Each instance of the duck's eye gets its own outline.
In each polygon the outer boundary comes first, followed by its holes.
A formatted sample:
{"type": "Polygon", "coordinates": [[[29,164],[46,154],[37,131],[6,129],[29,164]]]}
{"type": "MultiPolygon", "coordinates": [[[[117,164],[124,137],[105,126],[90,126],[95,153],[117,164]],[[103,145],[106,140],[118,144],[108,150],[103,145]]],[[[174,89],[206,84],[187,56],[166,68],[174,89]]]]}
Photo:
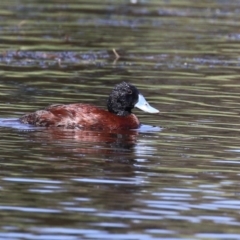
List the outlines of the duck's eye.
{"type": "Polygon", "coordinates": [[[132,94],[132,90],[130,88],[128,91],[127,89],[127,94],[130,94],[128,95],[132,94]]]}

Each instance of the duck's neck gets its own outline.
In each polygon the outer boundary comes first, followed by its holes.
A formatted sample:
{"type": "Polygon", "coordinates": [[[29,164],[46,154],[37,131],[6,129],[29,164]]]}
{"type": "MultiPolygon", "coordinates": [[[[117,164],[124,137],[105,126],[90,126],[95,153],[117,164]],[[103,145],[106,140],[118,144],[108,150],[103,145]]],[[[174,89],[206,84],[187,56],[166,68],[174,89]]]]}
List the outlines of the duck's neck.
{"type": "Polygon", "coordinates": [[[121,110],[116,113],[115,114],[119,116],[127,116],[131,114],[131,111],[121,110]]]}
{"type": "Polygon", "coordinates": [[[108,111],[119,116],[127,116],[131,114],[131,112],[132,108],[128,107],[121,106],[123,105],[119,102],[112,101],[112,100],[110,97],[107,102],[107,107],[108,111]]]}

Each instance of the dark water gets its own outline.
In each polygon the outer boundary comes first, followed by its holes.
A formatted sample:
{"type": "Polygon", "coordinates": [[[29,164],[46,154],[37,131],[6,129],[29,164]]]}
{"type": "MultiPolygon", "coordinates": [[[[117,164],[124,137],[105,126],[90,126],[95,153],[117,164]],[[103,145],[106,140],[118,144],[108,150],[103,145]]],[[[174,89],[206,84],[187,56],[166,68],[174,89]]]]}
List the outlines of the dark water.
{"type": "Polygon", "coordinates": [[[240,2],[222,0],[204,1],[88,1],[21,1],[0,1],[0,118],[1,133],[0,144],[0,167],[1,171],[0,190],[0,239],[20,240],[25,239],[49,240],[102,239],[134,240],[139,239],[240,239],[240,171],[239,90],[240,2]],[[88,102],[105,108],[106,99],[113,86],[122,81],[130,82],[137,86],[152,105],[162,112],[158,115],[148,115],[137,110],[133,110],[144,125],[138,131],[120,132],[115,133],[34,128],[6,120],[20,117],[25,113],[56,103],[88,102]],[[119,54],[120,59],[114,54],[113,49],[119,54]]]}

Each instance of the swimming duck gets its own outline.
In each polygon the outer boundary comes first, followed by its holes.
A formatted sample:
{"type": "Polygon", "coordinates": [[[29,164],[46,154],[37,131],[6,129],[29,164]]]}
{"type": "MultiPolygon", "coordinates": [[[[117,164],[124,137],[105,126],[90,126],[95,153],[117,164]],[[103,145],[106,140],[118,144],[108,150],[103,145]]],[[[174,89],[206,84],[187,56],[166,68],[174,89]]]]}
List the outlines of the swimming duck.
{"type": "Polygon", "coordinates": [[[78,128],[82,129],[113,130],[120,130],[137,129],[140,125],[138,118],[132,113],[132,109],[136,107],[148,113],[158,113],[159,111],[151,106],[139,92],[137,88],[131,84],[124,82],[116,85],[111,92],[107,101],[107,107],[108,111],[93,105],[87,104],[77,103],[64,105],[64,104],[51,105],[43,110],[39,110],[25,115],[20,118],[20,122],[37,126],[49,127],[78,128]]]}

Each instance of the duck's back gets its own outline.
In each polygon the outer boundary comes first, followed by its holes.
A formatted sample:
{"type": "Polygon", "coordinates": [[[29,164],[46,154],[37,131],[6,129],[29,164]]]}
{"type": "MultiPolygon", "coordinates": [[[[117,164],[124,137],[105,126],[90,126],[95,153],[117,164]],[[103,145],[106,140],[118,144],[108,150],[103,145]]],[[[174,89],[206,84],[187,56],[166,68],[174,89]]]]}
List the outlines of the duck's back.
{"type": "Polygon", "coordinates": [[[52,105],[43,110],[39,110],[33,113],[27,114],[20,118],[20,122],[31,124],[36,126],[53,127],[77,128],[90,129],[107,129],[111,130],[124,129],[135,129],[139,127],[139,121],[135,115],[131,114],[127,116],[118,116],[103,109],[94,106],[89,104],[70,104],[66,105],[52,105]]]}

